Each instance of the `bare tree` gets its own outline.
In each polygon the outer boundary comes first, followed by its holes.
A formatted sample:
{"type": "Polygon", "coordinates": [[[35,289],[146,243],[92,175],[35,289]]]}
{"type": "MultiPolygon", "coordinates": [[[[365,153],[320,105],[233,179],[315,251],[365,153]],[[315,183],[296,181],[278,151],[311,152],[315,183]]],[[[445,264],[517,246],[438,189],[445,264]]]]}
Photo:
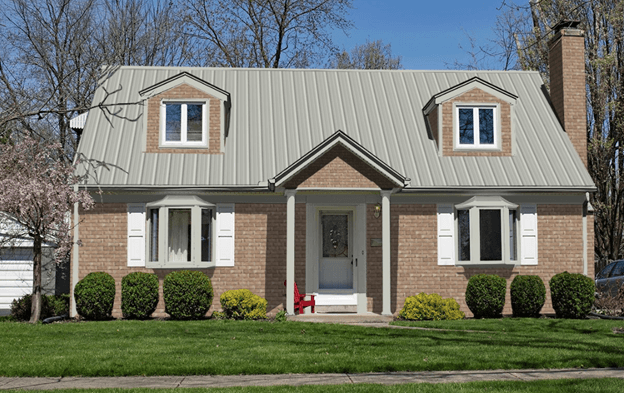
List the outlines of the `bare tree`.
{"type": "Polygon", "coordinates": [[[104,67],[110,70],[119,65],[179,65],[188,63],[192,51],[188,50],[188,36],[183,33],[181,10],[172,2],[161,0],[1,0],[3,21],[0,30],[9,40],[0,44],[0,81],[2,102],[0,106],[0,126],[16,122],[20,126],[14,129],[26,130],[30,135],[61,143],[66,153],[66,160],[71,161],[80,139],[81,130],[72,130],[69,123],[71,118],[89,109],[104,67]]]}
{"type": "Polygon", "coordinates": [[[345,30],[352,25],[346,18],[347,11],[351,6],[351,0],[190,0],[187,7],[188,33],[201,42],[194,47],[202,49],[197,54],[198,65],[237,67],[286,68],[292,67],[304,68],[318,63],[334,50],[331,35],[331,29],[345,30]]]}
{"type": "Polygon", "coordinates": [[[108,65],[176,66],[185,65],[190,62],[193,54],[189,47],[189,37],[184,32],[184,19],[183,10],[177,3],[164,0],[104,0],[103,9],[103,34],[98,44],[103,53],[103,61],[108,65]]]}
{"type": "Polygon", "coordinates": [[[71,156],[77,142],[69,127],[69,120],[76,113],[69,108],[85,107],[94,90],[99,56],[94,50],[92,37],[98,32],[92,18],[96,0],[43,0],[39,1],[23,0],[2,1],[4,21],[3,34],[8,40],[3,49],[0,71],[0,76],[7,100],[3,103],[2,114],[5,121],[16,120],[33,134],[48,139],[53,133],[55,138],[71,156]],[[28,115],[38,113],[34,118],[28,115]]]}
{"type": "Polygon", "coordinates": [[[362,45],[358,45],[349,52],[345,50],[336,54],[329,64],[329,68],[346,69],[386,69],[393,70],[402,69],[401,56],[392,56],[391,44],[385,44],[380,40],[368,41],[362,45]]]}

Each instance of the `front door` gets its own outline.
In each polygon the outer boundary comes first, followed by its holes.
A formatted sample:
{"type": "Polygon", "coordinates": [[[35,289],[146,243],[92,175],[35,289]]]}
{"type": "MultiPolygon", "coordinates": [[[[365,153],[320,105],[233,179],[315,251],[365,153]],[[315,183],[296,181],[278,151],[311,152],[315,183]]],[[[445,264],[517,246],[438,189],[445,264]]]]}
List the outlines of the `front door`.
{"type": "Polygon", "coordinates": [[[329,292],[352,293],[355,287],[354,277],[353,254],[353,212],[349,211],[320,211],[320,248],[319,253],[320,257],[319,264],[319,292],[329,292]]]}

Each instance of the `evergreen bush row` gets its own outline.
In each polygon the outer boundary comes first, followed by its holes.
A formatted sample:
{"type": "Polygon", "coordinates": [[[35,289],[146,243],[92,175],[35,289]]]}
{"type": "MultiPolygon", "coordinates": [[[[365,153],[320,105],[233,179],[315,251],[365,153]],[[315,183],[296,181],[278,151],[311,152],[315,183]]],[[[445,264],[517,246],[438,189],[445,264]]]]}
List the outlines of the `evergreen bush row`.
{"type": "MultiPolygon", "coordinates": [[[[213,292],[210,280],[203,272],[183,270],[170,273],[165,278],[163,285],[163,296],[165,303],[165,311],[174,319],[198,319],[205,316],[212,302],[213,292]]],[[[93,320],[111,319],[115,295],[115,281],[110,274],[103,272],[91,272],[77,283],[74,293],[77,311],[79,315],[86,319],[93,320]]],[[[130,319],[148,319],[157,307],[159,295],[158,293],[159,285],[157,275],[143,272],[135,272],[127,275],[122,279],[122,302],[121,306],[123,317],[130,319]]]]}
{"type": "MultiPolygon", "coordinates": [[[[199,271],[182,270],[169,273],[165,278],[163,284],[163,297],[165,304],[165,310],[172,318],[181,320],[198,319],[205,317],[212,303],[214,294],[210,279],[207,275],[199,271]]],[[[102,320],[111,318],[115,295],[115,281],[107,272],[92,272],[77,283],[75,290],[76,307],[79,315],[88,320],[102,320]]],[[[122,280],[122,302],[121,307],[124,319],[148,319],[157,307],[159,284],[157,275],[143,272],[136,272],[126,275],[122,280]]],[[[220,298],[224,317],[232,319],[266,319],[267,301],[246,289],[225,292],[220,298]]],[[[27,305],[25,299],[20,309],[28,309],[28,319],[30,316],[30,301],[27,305]]]]}
{"type": "MultiPolygon", "coordinates": [[[[572,274],[567,272],[554,275],[549,282],[553,307],[558,318],[570,318],[581,319],[586,317],[591,310],[594,299],[594,280],[579,273],[572,274]]],[[[466,302],[469,308],[476,318],[496,318],[501,316],[505,301],[506,287],[506,280],[495,275],[477,274],[469,279],[466,294],[466,302]]],[[[513,314],[516,317],[538,317],[545,302],[546,289],[543,282],[539,276],[525,276],[519,275],[514,278],[510,287],[510,291],[513,314]]]]}
{"type": "MultiPolygon", "coordinates": [[[[558,318],[568,318],[581,319],[586,317],[591,310],[594,299],[594,280],[581,274],[571,274],[567,272],[563,272],[552,277],[549,282],[553,307],[558,318]]],[[[496,275],[478,274],[471,277],[468,282],[465,297],[467,306],[476,318],[498,318],[502,316],[506,293],[506,280],[496,275]]],[[[401,318],[409,320],[425,320],[460,319],[464,318],[464,314],[459,310],[459,306],[454,299],[443,299],[437,294],[421,294],[406,298],[404,307],[399,314],[401,318]]],[[[545,286],[540,276],[530,275],[518,275],[513,280],[510,287],[511,303],[514,317],[538,317],[545,302],[546,292],[545,286]]]]}

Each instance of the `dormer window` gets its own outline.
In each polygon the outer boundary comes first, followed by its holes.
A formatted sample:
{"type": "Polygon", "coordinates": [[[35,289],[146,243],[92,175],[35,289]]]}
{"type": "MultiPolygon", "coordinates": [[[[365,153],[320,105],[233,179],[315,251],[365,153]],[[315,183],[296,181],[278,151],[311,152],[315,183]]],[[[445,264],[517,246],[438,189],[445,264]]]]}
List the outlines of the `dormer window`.
{"type": "Polygon", "coordinates": [[[456,147],[462,149],[462,148],[489,149],[498,148],[498,140],[497,111],[497,106],[471,106],[457,105],[455,113],[456,122],[456,128],[455,132],[456,138],[456,147]]]}
{"type": "Polygon", "coordinates": [[[207,132],[207,107],[206,102],[171,102],[165,101],[161,103],[160,117],[161,121],[160,129],[161,131],[161,146],[188,147],[207,147],[208,143],[207,132]]]}

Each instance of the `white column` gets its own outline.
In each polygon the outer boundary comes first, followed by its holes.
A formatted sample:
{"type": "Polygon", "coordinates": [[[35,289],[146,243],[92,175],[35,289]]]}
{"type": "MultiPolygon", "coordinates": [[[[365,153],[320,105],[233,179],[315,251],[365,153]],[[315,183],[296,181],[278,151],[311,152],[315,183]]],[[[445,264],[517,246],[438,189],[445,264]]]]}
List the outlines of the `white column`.
{"type": "Polygon", "coordinates": [[[295,198],[296,190],[286,190],[285,193],[287,200],[287,238],[286,281],[286,311],[288,315],[294,315],[294,288],[295,266],[295,198]]]}
{"type": "MultiPolygon", "coordinates": [[[[71,266],[71,272],[70,276],[71,280],[70,297],[70,303],[71,307],[70,312],[70,317],[76,317],[77,313],[74,295],[74,289],[78,281],[79,271],[79,247],[77,243],[80,240],[79,235],[79,224],[80,220],[79,215],[79,205],[76,201],[74,204],[74,219],[73,223],[74,227],[73,243],[73,256],[71,266]]],[[[78,193],[78,185],[74,185],[74,192],[78,193]]]]}
{"type": "Polygon", "coordinates": [[[382,315],[392,315],[391,308],[391,245],[390,222],[390,196],[392,191],[381,191],[382,201],[382,289],[382,315]]]}

